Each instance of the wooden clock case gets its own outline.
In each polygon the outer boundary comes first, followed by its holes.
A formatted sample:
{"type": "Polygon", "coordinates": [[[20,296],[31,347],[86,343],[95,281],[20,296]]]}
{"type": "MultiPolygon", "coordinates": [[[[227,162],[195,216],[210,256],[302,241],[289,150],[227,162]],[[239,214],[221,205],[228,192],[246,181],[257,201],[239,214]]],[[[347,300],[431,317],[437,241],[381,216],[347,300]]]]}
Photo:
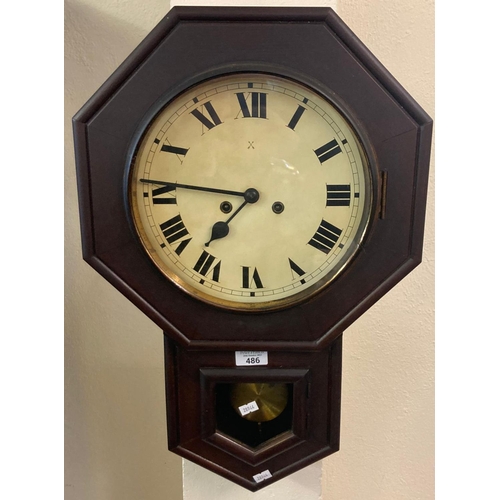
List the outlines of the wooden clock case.
{"type": "Polygon", "coordinates": [[[164,18],[73,118],[84,259],[164,331],[169,441],[170,449],[254,491],[339,449],[342,334],[347,327],[421,262],[432,127],[431,119],[330,8],[275,8],[175,7],[164,18]],[[138,141],[152,117],[178,93],[212,76],[245,71],[264,72],[296,79],[332,101],[349,118],[367,152],[375,197],[369,225],[361,248],[348,267],[327,287],[302,304],[285,309],[259,313],[228,310],[206,304],[182,292],[164,277],[146,255],[133,228],[128,205],[127,182],[129,167],[138,141]],[[257,380],[286,382],[291,388],[290,420],[269,439],[257,445],[249,445],[237,430],[220,431],[218,396],[225,384],[257,380]],[[269,364],[264,367],[235,367],[234,350],[269,352],[269,364]],[[268,469],[272,477],[259,483],[253,476],[268,469]]]}

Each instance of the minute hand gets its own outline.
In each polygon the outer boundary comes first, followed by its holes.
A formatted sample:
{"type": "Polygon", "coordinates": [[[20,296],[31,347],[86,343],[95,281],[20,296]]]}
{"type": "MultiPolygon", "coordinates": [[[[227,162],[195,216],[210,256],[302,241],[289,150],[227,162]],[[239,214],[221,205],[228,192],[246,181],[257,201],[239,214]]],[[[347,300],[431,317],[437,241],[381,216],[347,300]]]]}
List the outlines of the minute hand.
{"type": "Polygon", "coordinates": [[[245,192],[229,190],[201,186],[197,186],[179,183],[169,182],[156,180],[146,179],[140,179],[139,178],[140,182],[159,185],[165,186],[169,186],[173,188],[178,188],[194,190],[224,194],[245,197],[245,192]]]}

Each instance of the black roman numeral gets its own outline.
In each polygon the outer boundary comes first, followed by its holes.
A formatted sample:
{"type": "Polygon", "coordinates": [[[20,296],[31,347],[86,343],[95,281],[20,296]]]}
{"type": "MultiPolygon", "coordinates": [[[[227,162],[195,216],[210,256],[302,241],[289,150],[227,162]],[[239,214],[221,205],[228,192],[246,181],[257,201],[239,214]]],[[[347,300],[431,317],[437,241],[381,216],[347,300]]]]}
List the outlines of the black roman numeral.
{"type": "Polygon", "coordinates": [[[213,106],[211,102],[209,101],[204,104],[198,108],[192,111],[191,114],[194,116],[209,130],[222,123],[213,106]],[[206,110],[211,119],[204,115],[203,110],[206,110]]]}
{"type": "Polygon", "coordinates": [[[327,185],[327,206],[350,206],[351,192],[350,185],[327,185]]]}
{"type": "Polygon", "coordinates": [[[166,193],[170,193],[175,190],[175,186],[161,186],[163,187],[156,188],[152,190],[153,202],[154,205],[161,204],[177,204],[175,195],[167,197],[160,197],[161,195],[166,193]]]}
{"type": "Polygon", "coordinates": [[[295,129],[295,127],[306,109],[305,107],[299,105],[296,110],[289,123],[287,127],[293,130],[295,129]]]}
{"type": "MultiPolygon", "coordinates": [[[[301,269],[298,265],[289,258],[289,262],[290,268],[292,272],[292,277],[293,281],[295,278],[295,274],[296,274],[300,277],[304,275],[305,271],[301,269]]],[[[305,279],[300,279],[301,284],[305,284],[305,279]]]]}
{"type": "Polygon", "coordinates": [[[321,163],[323,163],[329,159],[342,152],[341,148],[338,143],[334,138],[333,140],[319,148],[314,151],[318,158],[321,163]]]}
{"type": "Polygon", "coordinates": [[[163,144],[160,151],[184,156],[187,154],[188,150],[189,149],[174,146],[167,144],[163,144]]]}
{"type": "Polygon", "coordinates": [[[332,224],[328,222],[323,219],[318,229],[308,244],[327,254],[332,250],[341,234],[342,230],[338,228],[332,224]]]}
{"type": "Polygon", "coordinates": [[[179,256],[192,239],[189,234],[182,220],[180,215],[177,215],[168,220],[160,225],[160,228],[166,240],[170,245],[179,244],[174,251],[179,256]],[[183,239],[186,235],[189,238],[183,239]]]}
{"type": "MultiPolygon", "coordinates": [[[[193,269],[198,273],[206,277],[209,272],[213,273],[212,274],[211,281],[219,282],[220,271],[221,267],[221,261],[216,262],[216,258],[204,250],[200,256],[193,269]],[[214,266],[214,261],[216,263],[214,266]]],[[[202,285],[205,280],[201,280],[202,285]]]]}
{"type": "Polygon", "coordinates": [[[252,92],[248,93],[238,92],[236,95],[244,118],[260,118],[267,119],[267,94],[259,92],[252,92]],[[250,109],[247,101],[250,101],[251,107],[250,109]]]}
{"type": "Polygon", "coordinates": [[[250,267],[242,266],[242,288],[264,288],[258,272],[256,267],[253,270],[253,274],[250,267]]]}

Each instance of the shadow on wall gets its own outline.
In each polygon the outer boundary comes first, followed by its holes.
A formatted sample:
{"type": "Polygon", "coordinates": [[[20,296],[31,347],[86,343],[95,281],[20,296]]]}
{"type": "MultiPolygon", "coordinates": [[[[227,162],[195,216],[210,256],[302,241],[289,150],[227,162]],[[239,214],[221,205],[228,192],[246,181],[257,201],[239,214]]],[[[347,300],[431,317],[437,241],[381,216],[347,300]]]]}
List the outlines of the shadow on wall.
{"type": "Polygon", "coordinates": [[[65,446],[65,499],[70,500],[129,500],[165,498],[176,500],[182,499],[181,459],[167,450],[163,367],[163,333],[136,309],[131,310],[127,301],[82,260],[77,201],[71,118],[141,41],[169,9],[168,2],[152,1],[146,6],[141,2],[112,4],[121,18],[113,16],[111,2],[95,3],[95,7],[69,0],[65,4],[65,188],[65,446]]]}

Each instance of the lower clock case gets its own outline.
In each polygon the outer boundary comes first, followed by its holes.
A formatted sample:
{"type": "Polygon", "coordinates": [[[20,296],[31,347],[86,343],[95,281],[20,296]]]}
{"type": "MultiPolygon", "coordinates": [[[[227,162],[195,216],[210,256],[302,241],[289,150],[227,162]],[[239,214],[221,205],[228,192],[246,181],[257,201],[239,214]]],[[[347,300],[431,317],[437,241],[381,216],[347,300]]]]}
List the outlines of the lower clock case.
{"type": "Polygon", "coordinates": [[[203,466],[209,467],[215,463],[220,474],[248,489],[255,491],[261,487],[261,473],[266,483],[279,479],[338,450],[340,431],[340,406],[342,347],[342,335],[329,348],[321,351],[268,351],[268,365],[256,367],[235,367],[235,351],[205,350],[189,350],[170,340],[165,336],[168,436],[170,450],[203,466]]]}

